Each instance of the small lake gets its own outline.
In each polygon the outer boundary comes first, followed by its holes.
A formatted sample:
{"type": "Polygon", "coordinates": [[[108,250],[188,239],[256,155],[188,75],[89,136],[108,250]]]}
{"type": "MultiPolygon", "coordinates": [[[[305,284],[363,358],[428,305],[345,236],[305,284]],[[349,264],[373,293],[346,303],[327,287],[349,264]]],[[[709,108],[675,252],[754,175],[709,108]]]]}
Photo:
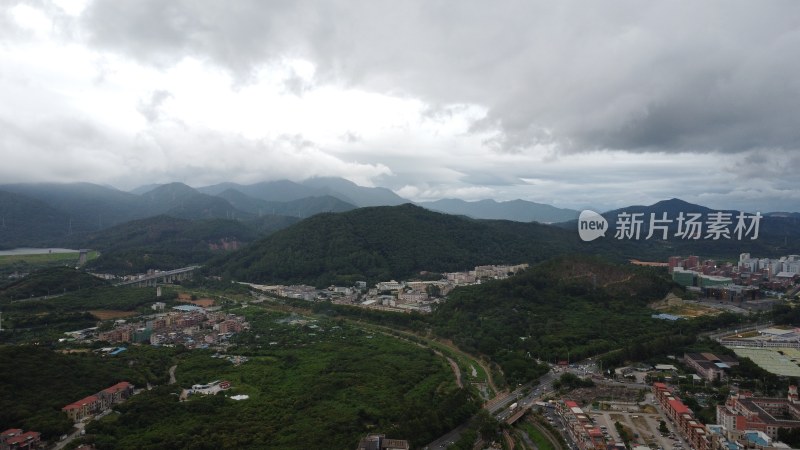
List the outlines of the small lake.
{"type": "Polygon", "coordinates": [[[78,253],[79,250],[60,248],[15,248],[17,249],[5,250],[0,250],[0,256],[19,255],[34,255],[38,254],[59,253],[78,253]]]}

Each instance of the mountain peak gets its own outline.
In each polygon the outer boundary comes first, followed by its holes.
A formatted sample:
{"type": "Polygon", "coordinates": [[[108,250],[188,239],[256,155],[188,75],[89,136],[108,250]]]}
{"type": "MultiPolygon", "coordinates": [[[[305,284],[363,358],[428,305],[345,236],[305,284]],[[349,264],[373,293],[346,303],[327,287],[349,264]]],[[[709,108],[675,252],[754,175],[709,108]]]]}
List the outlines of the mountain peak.
{"type": "Polygon", "coordinates": [[[198,191],[183,183],[177,182],[170,183],[161,185],[141,196],[151,199],[168,197],[172,197],[173,199],[181,197],[185,197],[199,194],[198,191]]]}

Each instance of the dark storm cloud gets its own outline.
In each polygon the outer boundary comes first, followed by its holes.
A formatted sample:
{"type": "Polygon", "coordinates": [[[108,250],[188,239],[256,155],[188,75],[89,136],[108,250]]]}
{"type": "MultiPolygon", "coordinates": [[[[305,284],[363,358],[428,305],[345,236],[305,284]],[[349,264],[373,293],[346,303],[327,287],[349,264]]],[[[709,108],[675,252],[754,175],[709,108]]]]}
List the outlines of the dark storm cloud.
{"type": "Polygon", "coordinates": [[[499,134],[486,142],[501,150],[524,151],[537,144],[555,144],[563,153],[599,149],[619,149],[635,152],[659,151],[740,152],[757,148],[800,149],[798,120],[800,52],[800,3],[787,1],[758,2],[687,2],[651,3],[624,1],[595,3],[506,1],[500,2],[442,2],[338,1],[321,3],[304,1],[197,1],[123,0],[93,3],[83,18],[95,45],[122,51],[155,65],[169,64],[187,55],[213,60],[245,80],[260,64],[278,57],[306,57],[318,66],[316,77],[374,90],[418,96],[432,105],[473,102],[489,109],[483,128],[499,128],[499,134]]]}

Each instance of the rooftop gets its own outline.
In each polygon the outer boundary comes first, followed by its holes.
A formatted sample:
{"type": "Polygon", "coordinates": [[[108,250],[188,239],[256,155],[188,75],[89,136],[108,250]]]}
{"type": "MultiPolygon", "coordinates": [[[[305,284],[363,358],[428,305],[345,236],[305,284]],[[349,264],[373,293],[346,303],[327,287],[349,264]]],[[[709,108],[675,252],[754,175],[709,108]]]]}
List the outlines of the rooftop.
{"type": "Polygon", "coordinates": [[[774,409],[776,404],[783,404],[788,406],[789,400],[785,398],[770,398],[748,397],[740,397],[738,400],[739,403],[749,410],[757,414],[760,420],[769,425],[778,426],[800,426],[800,417],[794,416],[791,409],[787,407],[783,411],[793,416],[793,419],[780,419],[775,417],[761,405],[766,404],[772,405],[770,409],[774,409]]]}

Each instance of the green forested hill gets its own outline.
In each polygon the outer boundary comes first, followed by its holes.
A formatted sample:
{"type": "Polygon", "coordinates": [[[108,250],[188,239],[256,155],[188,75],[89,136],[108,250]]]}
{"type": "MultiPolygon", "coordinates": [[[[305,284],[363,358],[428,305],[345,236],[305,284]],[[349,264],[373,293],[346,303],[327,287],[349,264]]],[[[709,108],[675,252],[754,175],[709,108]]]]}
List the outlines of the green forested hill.
{"type": "Polygon", "coordinates": [[[336,282],[352,282],[358,280],[383,280],[404,278],[422,270],[437,271],[463,270],[482,264],[534,262],[546,259],[554,254],[579,250],[576,240],[570,231],[539,224],[513,224],[501,221],[480,221],[432,212],[406,203],[400,206],[363,208],[339,214],[320,214],[263,239],[221,261],[211,271],[239,280],[258,282],[304,282],[322,286],[336,282]]]}
{"type": "Polygon", "coordinates": [[[211,258],[227,243],[229,247],[233,242],[241,244],[253,241],[259,234],[251,228],[237,221],[220,219],[194,221],[165,216],[158,216],[151,218],[133,221],[91,234],[83,240],[84,245],[101,251],[101,256],[88,264],[88,268],[95,271],[129,273],[146,271],[148,269],[172,269],[195,263],[202,263],[211,258]]]}
{"type": "Polygon", "coordinates": [[[64,292],[76,290],[80,288],[87,288],[106,285],[107,282],[84,272],[68,267],[53,267],[36,272],[0,288],[0,303],[5,299],[20,299],[44,296],[52,294],[60,294],[64,292]]]}
{"type": "Polygon", "coordinates": [[[626,355],[633,353],[632,345],[651,347],[636,349],[640,358],[656,351],[683,345],[692,335],[685,328],[682,335],[679,327],[690,326],[652,319],[653,311],[646,306],[649,302],[662,298],[675,287],[663,269],[639,268],[614,264],[590,257],[561,257],[542,263],[508,279],[455,289],[435,310],[430,319],[436,334],[449,338],[465,351],[486,354],[499,364],[510,381],[526,380],[538,375],[534,358],[552,362],[569,359],[573,361],[619,349],[627,350],[626,355]]]}
{"type": "Polygon", "coordinates": [[[42,432],[45,439],[51,440],[70,430],[73,424],[60,409],[64,406],[122,381],[132,382],[138,388],[149,383],[164,383],[167,379],[167,371],[173,351],[168,349],[154,349],[144,346],[135,346],[116,358],[104,358],[91,352],[75,355],[63,354],[39,345],[0,345],[0,366],[6,370],[0,371],[0,426],[4,429],[15,427],[42,432]]]}

